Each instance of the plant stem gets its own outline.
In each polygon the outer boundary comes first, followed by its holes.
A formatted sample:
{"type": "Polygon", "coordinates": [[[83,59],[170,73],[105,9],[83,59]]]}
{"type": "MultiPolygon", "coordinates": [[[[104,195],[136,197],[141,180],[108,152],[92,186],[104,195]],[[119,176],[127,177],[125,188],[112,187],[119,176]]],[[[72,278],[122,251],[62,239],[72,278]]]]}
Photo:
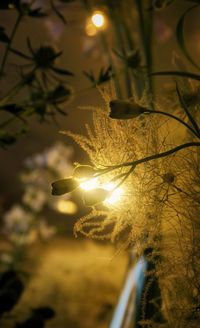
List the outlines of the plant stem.
{"type": "MultiPolygon", "coordinates": [[[[145,66],[147,66],[147,75],[148,73],[147,84],[148,92],[152,97],[153,95],[153,87],[152,80],[150,76],[150,72],[152,71],[152,53],[151,55],[152,49],[151,41],[152,37],[152,26],[151,22],[152,18],[150,16],[148,29],[147,27],[145,31],[145,28],[146,22],[144,18],[142,1],[140,0],[135,0],[136,6],[138,11],[139,19],[139,25],[141,40],[143,46],[145,61],[145,66]]],[[[150,100],[150,104],[153,110],[153,104],[150,100]]]]}
{"type": "Polygon", "coordinates": [[[105,173],[106,173],[115,169],[116,169],[129,166],[134,166],[134,167],[140,164],[151,161],[157,159],[166,157],[183,149],[191,147],[200,147],[200,142],[188,142],[190,143],[185,143],[170,149],[170,150],[160,153],[155,154],[150,156],[144,157],[144,158],[133,161],[115,165],[110,167],[105,173]]]}
{"type": "Polygon", "coordinates": [[[6,47],[4,55],[2,60],[0,72],[0,76],[3,75],[4,71],[4,69],[8,56],[11,45],[17,30],[22,18],[22,15],[20,14],[18,14],[18,16],[12,31],[9,42],[7,43],[7,47],[6,47]]]}
{"type": "MultiPolygon", "coordinates": [[[[127,56],[124,44],[124,39],[121,28],[121,20],[119,16],[116,12],[112,13],[110,15],[113,21],[113,25],[115,30],[115,37],[117,42],[117,46],[118,48],[121,52],[124,58],[128,57],[127,56]]],[[[131,81],[130,79],[129,72],[127,67],[125,67],[124,72],[124,77],[126,89],[127,94],[128,98],[131,97],[132,93],[131,81]]]]}
{"type": "Polygon", "coordinates": [[[114,76],[113,80],[114,80],[116,96],[119,98],[121,98],[121,90],[120,85],[116,68],[112,58],[108,44],[105,36],[103,31],[101,32],[100,33],[101,41],[105,52],[107,53],[109,61],[110,66],[111,65],[114,76]]]}
{"type": "Polygon", "coordinates": [[[160,114],[171,118],[177,121],[181,124],[183,125],[191,131],[196,137],[200,138],[200,134],[198,133],[189,126],[189,125],[179,118],[169,113],[155,110],[148,110],[147,112],[150,114],[160,114]]]}

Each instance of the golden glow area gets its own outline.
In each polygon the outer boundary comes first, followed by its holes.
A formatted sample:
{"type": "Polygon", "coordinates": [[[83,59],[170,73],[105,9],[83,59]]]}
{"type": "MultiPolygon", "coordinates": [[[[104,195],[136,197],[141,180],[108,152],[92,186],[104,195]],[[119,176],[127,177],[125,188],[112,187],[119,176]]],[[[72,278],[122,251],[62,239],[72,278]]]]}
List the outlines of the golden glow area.
{"type": "Polygon", "coordinates": [[[92,36],[96,35],[97,31],[96,27],[94,25],[91,21],[87,21],[89,22],[87,23],[85,29],[86,33],[88,36],[92,36]]]}
{"type": "Polygon", "coordinates": [[[88,36],[92,36],[96,35],[99,30],[102,30],[106,28],[108,22],[104,13],[100,11],[95,11],[92,16],[87,19],[85,29],[86,33],[88,36]]]}
{"type": "Polygon", "coordinates": [[[96,178],[94,178],[89,180],[83,181],[80,185],[80,186],[83,190],[88,191],[94,189],[98,187],[98,179],[96,178]]]}
{"type": "Polygon", "coordinates": [[[103,187],[104,188],[107,190],[112,191],[113,189],[113,191],[110,197],[105,200],[104,203],[109,205],[113,205],[119,201],[120,201],[121,196],[123,193],[123,189],[121,187],[114,189],[115,188],[115,184],[111,182],[104,184],[103,187]]]}
{"type": "Polygon", "coordinates": [[[95,178],[82,182],[80,185],[80,186],[83,190],[88,191],[97,188],[101,188],[105,189],[109,191],[114,191],[110,194],[112,195],[104,201],[104,204],[109,205],[113,205],[119,201],[123,193],[123,189],[120,187],[116,189],[113,188],[115,188],[115,184],[112,182],[101,184],[99,183],[97,178],[95,178]]]}
{"type": "Polygon", "coordinates": [[[59,212],[65,214],[69,214],[69,215],[73,214],[77,212],[77,208],[76,204],[73,201],[61,199],[60,200],[59,199],[56,207],[59,212]]]}
{"type": "Polygon", "coordinates": [[[95,27],[100,28],[104,26],[105,22],[105,18],[103,13],[101,12],[95,12],[92,16],[91,18],[92,22],[95,26],[95,27]]]}

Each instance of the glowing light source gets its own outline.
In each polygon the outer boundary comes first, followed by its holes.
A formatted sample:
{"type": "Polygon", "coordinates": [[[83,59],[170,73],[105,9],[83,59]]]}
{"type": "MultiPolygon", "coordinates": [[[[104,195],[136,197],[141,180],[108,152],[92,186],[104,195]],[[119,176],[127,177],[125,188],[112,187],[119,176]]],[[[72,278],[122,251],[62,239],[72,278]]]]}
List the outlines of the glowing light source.
{"type": "Polygon", "coordinates": [[[121,187],[114,189],[115,188],[115,184],[111,182],[104,184],[103,187],[107,190],[112,191],[113,189],[113,192],[112,192],[110,197],[106,199],[104,203],[109,205],[113,205],[119,201],[121,197],[121,196],[123,193],[123,189],[121,187]]]}
{"type": "Polygon", "coordinates": [[[88,180],[82,182],[80,185],[80,187],[84,190],[88,191],[94,189],[98,187],[98,179],[96,178],[88,180]]]}
{"type": "Polygon", "coordinates": [[[108,23],[108,21],[106,15],[101,11],[95,11],[92,15],[92,16],[87,19],[85,29],[87,35],[89,36],[93,36],[97,34],[98,32],[103,30],[107,27],[108,23]]]}
{"type": "Polygon", "coordinates": [[[104,201],[104,204],[109,205],[113,205],[119,201],[123,193],[123,189],[120,187],[115,189],[115,185],[113,182],[109,182],[104,184],[99,183],[98,179],[96,178],[88,180],[82,182],[80,185],[81,188],[86,191],[90,191],[90,190],[98,188],[102,188],[109,191],[114,191],[110,194],[112,195],[104,201]]]}
{"type": "Polygon", "coordinates": [[[69,215],[73,214],[77,212],[77,208],[76,204],[73,201],[61,199],[57,202],[56,207],[56,209],[61,213],[65,214],[69,214],[69,215]]]}
{"type": "Polygon", "coordinates": [[[91,21],[92,19],[92,23],[96,26],[94,27],[101,28],[104,26],[105,22],[105,18],[103,13],[101,12],[95,12],[92,16],[91,21]]]}

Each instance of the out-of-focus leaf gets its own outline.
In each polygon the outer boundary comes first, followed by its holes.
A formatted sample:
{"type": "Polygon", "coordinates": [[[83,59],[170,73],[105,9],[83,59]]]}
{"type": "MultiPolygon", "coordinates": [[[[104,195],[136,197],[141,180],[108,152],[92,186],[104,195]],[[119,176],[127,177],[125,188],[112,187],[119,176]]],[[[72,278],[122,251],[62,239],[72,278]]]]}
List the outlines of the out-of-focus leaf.
{"type": "Polygon", "coordinates": [[[33,315],[38,316],[39,316],[45,320],[47,320],[53,318],[55,316],[55,312],[52,308],[45,306],[44,307],[40,307],[32,309],[32,311],[33,315]]]}
{"type": "Polygon", "coordinates": [[[5,272],[1,273],[0,278],[0,316],[6,312],[8,312],[12,310],[19,300],[24,289],[24,285],[21,280],[17,273],[13,270],[10,270],[5,272]]]}
{"type": "MultiPolygon", "coordinates": [[[[17,139],[16,135],[3,130],[3,132],[1,129],[0,134],[0,145],[2,148],[6,148],[6,147],[11,145],[15,143],[17,139]]],[[[1,309],[0,311],[1,313],[1,309]]]]}
{"type": "Polygon", "coordinates": [[[52,319],[55,315],[55,311],[52,308],[48,307],[39,307],[41,308],[32,309],[32,313],[31,313],[30,317],[23,322],[19,323],[16,324],[16,328],[44,328],[45,326],[45,321],[52,319]]]}
{"type": "Polygon", "coordinates": [[[200,75],[198,75],[193,73],[187,72],[171,71],[164,71],[162,72],[155,72],[148,74],[151,76],[173,76],[189,78],[195,80],[200,81],[200,75]]]}
{"type": "Polygon", "coordinates": [[[151,6],[147,9],[150,10],[159,10],[163,9],[168,6],[172,4],[175,1],[173,0],[153,0],[150,2],[152,2],[151,6]]]}
{"type": "Polygon", "coordinates": [[[54,63],[55,59],[61,56],[62,52],[60,52],[56,53],[54,48],[50,46],[40,46],[35,52],[34,56],[34,60],[36,65],[41,68],[50,68],[50,66],[54,63]]]}
{"type": "Polygon", "coordinates": [[[28,16],[35,18],[40,18],[45,17],[48,15],[40,10],[43,8],[36,8],[38,9],[30,10],[28,16]]]}
{"type": "Polygon", "coordinates": [[[141,55],[139,51],[139,50],[134,51],[128,54],[126,55],[128,56],[124,56],[116,50],[114,50],[114,52],[120,59],[124,61],[127,66],[132,69],[136,69],[140,67],[141,65],[141,55]]]}
{"type": "Polygon", "coordinates": [[[1,110],[3,110],[10,113],[15,115],[17,116],[23,112],[24,112],[25,108],[14,103],[12,104],[8,104],[4,106],[1,110]]]}
{"type": "Polygon", "coordinates": [[[68,76],[74,76],[74,72],[73,74],[71,71],[55,67],[51,67],[53,71],[57,73],[58,74],[68,76]]]}
{"type": "Polygon", "coordinates": [[[5,32],[5,28],[2,26],[0,26],[0,41],[4,43],[9,43],[10,39],[9,38],[6,34],[5,32]]]}
{"type": "Polygon", "coordinates": [[[108,68],[104,69],[104,67],[101,68],[97,78],[95,78],[94,74],[91,70],[90,72],[83,71],[83,74],[92,82],[93,86],[96,86],[106,82],[110,80],[113,75],[112,70],[111,64],[108,68]]]}
{"type": "Polygon", "coordinates": [[[198,66],[190,55],[188,51],[185,43],[184,32],[184,28],[185,18],[189,12],[193,10],[194,8],[198,7],[198,5],[194,5],[186,10],[182,15],[176,27],[176,35],[177,41],[182,51],[185,56],[190,62],[193,66],[199,69],[200,69],[200,67],[198,66]]]}
{"type": "Polygon", "coordinates": [[[198,134],[200,135],[200,130],[196,122],[192,116],[189,110],[188,109],[183,97],[181,95],[179,90],[178,85],[176,85],[176,89],[179,100],[180,103],[189,120],[195,129],[198,134]]]}
{"type": "Polygon", "coordinates": [[[56,5],[55,5],[53,0],[51,0],[50,3],[51,3],[51,7],[52,9],[61,21],[65,24],[67,24],[67,22],[65,18],[62,14],[57,8],[56,5]]]}
{"type": "Polygon", "coordinates": [[[61,102],[65,101],[70,98],[72,93],[71,88],[67,88],[62,85],[57,86],[54,90],[49,92],[47,97],[47,101],[50,103],[63,103],[61,102]]]}
{"type": "Polygon", "coordinates": [[[9,48],[9,52],[10,51],[15,54],[23,58],[28,60],[32,60],[32,58],[30,57],[18,50],[13,48],[9,48]]]}

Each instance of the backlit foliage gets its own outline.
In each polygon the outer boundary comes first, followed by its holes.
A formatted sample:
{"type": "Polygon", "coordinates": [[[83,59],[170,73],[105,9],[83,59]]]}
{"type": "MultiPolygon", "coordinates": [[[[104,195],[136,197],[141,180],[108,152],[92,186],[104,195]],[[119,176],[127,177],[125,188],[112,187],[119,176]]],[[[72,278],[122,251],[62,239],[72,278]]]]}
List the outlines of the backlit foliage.
{"type": "MultiPolygon", "coordinates": [[[[142,320],[141,327],[186,327],[189,321],[191,327],[196,327],[198,317],[199,299],[198,264],[198,256],[199,250],[197,242],[199,235],[199,224],[198,216],[200,208],[200,173],[198,165],[199,156],[194,148],[168,157],[140,165],[133,171],[122,185],[124,192],[119,202],[111,206],[106,205],[94,207],[89,214],[79,219],[74,228],[76,236],[80,233],[88,237],[99,239],[108,239],[118,244],[118,250],[133,246],[138,256],[148,249],[153,249],[148,258],[155,263],[155,271],[151,273],[154,278],[158,278],[162,297],[162,314],[164,319],[162,323],[157,320],[142,320]]],[[[131,120],[113,120],[109,118],[109,101],[115,97],[103,92],[104,104],[101,108],[93,108],[93,127],[86,126],[87,132],[87,137],[69,132],[65,132],[71,137],[86,151],[92,164],[98,168],[102,168],[120,163],[124,163],[166,150],[180,142],[175,140],[166,133],[168,125],[166,119],[146,116],[131,120]]],[[[127,172],[128,168],[124,167],[104,175],[99,175],[99,180],[104,183],[111,180],[117,175],[127,172]]],[[[148,294],[151,282],[146,287],[146,293],[148,294]]],[[[183,136],[183,141],[188,141],[188,135],[183,136]]],[[[145,105],[145,98],[141,105],[145,105]]]]}

